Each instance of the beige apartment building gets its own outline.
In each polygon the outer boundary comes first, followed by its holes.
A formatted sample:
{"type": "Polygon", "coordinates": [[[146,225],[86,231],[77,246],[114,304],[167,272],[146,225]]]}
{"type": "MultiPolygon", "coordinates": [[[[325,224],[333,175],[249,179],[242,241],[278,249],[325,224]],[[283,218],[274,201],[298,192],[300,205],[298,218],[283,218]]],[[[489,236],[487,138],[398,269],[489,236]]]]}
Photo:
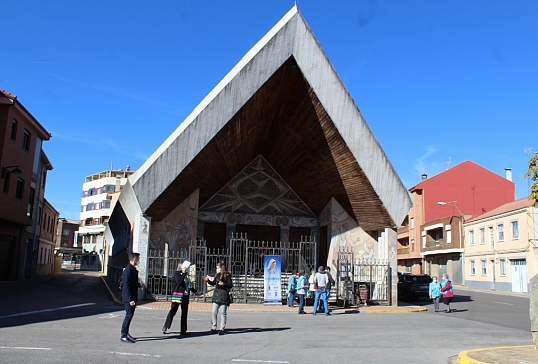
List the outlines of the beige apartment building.
{"type": "Polygon", "coordinates": [[[538,210],[533,206],[534,202],[524,198],[503,205],[488,212],[467,220],[464,224],[466,243],[464,251],[465,263],[465,285],[468,287],[501,291],[522,292],[529,292],[529,280],[537,272],[538,220],[538,210]]]}

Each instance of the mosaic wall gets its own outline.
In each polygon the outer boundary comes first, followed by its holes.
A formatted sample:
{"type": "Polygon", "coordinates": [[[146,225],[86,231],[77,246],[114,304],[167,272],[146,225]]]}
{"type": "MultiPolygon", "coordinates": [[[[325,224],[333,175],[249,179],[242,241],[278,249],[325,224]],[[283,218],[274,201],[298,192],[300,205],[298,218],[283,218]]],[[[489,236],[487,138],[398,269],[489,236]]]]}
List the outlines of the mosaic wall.
{"type": "MultiPolygon", "coordinates": [[[[352,250],[355,254],[355,259],[387,259],[387,257],[382,257],[378,256],[380,252],[377,241],[364,231],[358,224],[344,209],[335,199],[332,199],[322,213],[324,219],[320,219],[321,224],[327,223],[326,219],[327,215],[331,217],[330,226],[328,223],[328,232],[331,237],[328,258],[328,262],[337,262],[337,250],[352,250]]],[[[335,265],[331,263],[331,266],[335,269],[335,265]]]]}
{"type": "Polygon", "coordinates": [[[196,190],[194,193],[176,207],[166,218],[160,221],[152,221],[150,236],[150,249],[177,251],[181,247],[189,246],[196,238],[197,225],[198,219],[198,212],[199,190],[196,190]]]}

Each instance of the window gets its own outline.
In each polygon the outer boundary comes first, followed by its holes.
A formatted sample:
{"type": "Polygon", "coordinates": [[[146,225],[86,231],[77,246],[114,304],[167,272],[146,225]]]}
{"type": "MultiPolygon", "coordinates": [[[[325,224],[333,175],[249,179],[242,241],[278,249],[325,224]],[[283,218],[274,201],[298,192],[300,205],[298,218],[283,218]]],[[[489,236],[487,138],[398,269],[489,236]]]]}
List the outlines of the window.
{"type": "Polygon", "coordinates": [[[409,220],[411,221],[410,226],[411,229],[414,229],[414,217],[413,217],[409,220]]]}
{"type": "Polygon", "coordinates": [[[483,275],[487,275],[487,269],[486,260],[484,259],[482,260],[481,261],[481,274],[483,275]]]}
{"type": "Polygon", "coordinates": [[[500,274],[501,276],[505,276],[506,274],[506,259],[501,259],[499,260],[500,274]]]}
{"type": "Polygon", "coordinates": [[[65,236],[69,236],[70,232],[70,229],[63,229],[63,235],[65,236]]]}
{"type": "Polygon", "coordinates": [[[485,244],[485,228],[480,228],[479,232],[480,238],[480,244],[485,244]]]}
{"type": "Polygon", "coordinates": [[[20,178],[18,178],[17,181],[15,197],[21,199],[23,198],[24,184],[24,180],[20,178]]]}
{"type": "Polygon", "coordinates": [[[10,177],[11,173],[9,171],[5,170],[4,171],[4,177],[3,175],[4,181],[3,188],[3,192],[7,193],[9,191],[10,177]]]}
{"type": "Polygon", "coordinates": [[[18,121],[15,119],[12,120],[11,132],[10,136],[12,140],[16,140],[18,121]]]}
{"type": "Polygon", "coordinates": [[[22,144],[23,149],[24,149],[28,151],[30,149],[31,133],[27,130],[25,128],[24,132],[22,144]]]}
{"type": "Polygon", "coordinates": [[[101,208],[110,208],[110,201],[108,200],[103,200],[101,203],[101,208]]]}
{"type": "Polygon", "coordinates": [[[451,226],[449,225],[447,225],[445,229],[446,231],[446,245],[451,244],[451,226]]]}
{"type": "Polygon", "coordinates": [[[90,211],[94,210],[94,203],[88,203],[86,207],[86,211],[90,211]]]}
{"type": "Polygon", "coordinates": [[[471,260],[470,263],[470,274],[475,276],[476,272],[475,260],[471,260]]]}
{"type": "Polygon", "coordinates": [[[474,230],[469,230],[469,241],[470,245],[474,245],[475,241],[474,243],[474,230]]]}
{"type": "Polygon", "coordinates": [[[499,241],[504,241],[504,225],[503,223],[499,223],[497,226],[498,238],[499,241]]]}
{"type": "Polygon", "coordinates": [[[512,221],[511,223],[512,239],[518,239],[519,237],[519,232],[518,221],[516,220],[517,221],[512,221]]]}

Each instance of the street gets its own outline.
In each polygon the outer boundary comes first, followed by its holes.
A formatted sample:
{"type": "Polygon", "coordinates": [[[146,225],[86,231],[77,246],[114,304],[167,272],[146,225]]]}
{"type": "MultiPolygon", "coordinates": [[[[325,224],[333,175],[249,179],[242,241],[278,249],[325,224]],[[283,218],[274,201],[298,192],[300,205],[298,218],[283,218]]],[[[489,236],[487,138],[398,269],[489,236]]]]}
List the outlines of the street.
{"type": "MultiPolygon", "coordinates": [[[[514,294],[503,292],[499,292],[468,289],[458,285],[455,289],[455,296],[453,301],[450,306],[455,312],[448,314],[461,319],[469,320],[522,330],[526,331],[530,331],[529,309],[529,296],[522,294],[514,294]]],[[[438,315],[439,314],[444,315],[444,313],[435,313],[433,303],[426,299],[410,302],[413,304],[427,308],[429,313],[438,315]]],[[[440,302],[440,309],[445,310],[445,305],[440,302]]]]}
{"type": "Polygon", "coordinates": [[[25,282],[20,286],[0,284],[0,355],[2,363],[237,363],[246,362],[275,363],[445,363],[461,351],[476,348],[509,345],[531,344],[531,331],[513,327],[512,322],[523,321],[526,313],[528,321],[528,302],[524,313],[511,312],[521,308],[509,296],[493,295],[500,308],[491,309],[491,315],[471,311],[476,307],[494,306],[492,297],[470,293],[470,301],[454,302],[457,311],[453,314],[424,312],[412,313],[347,313],[338,310],[330,317],[322,315],[299,315],[289,312],[273,312],[229,311],[225,336],[209,335],[211,312],[189,311],[189,337],[179,336],[179,316],[175,319],[170,334],[162,335],[161,330],[167,311],[138,307],[131,326],[131,334],[139,339],[135,344],[120,343],[119,333],[124,314],[123,309],[112,304],[98,276],[65,274],[31,283],[25,282]],[[491,323],[494,312],[505,312],[499,318],[500,324],[491,323]],[[43,298],[29,293],[37,291],[43,292],[43,298]],[[35,304],[27,303],[35,298],[35,304]]]}

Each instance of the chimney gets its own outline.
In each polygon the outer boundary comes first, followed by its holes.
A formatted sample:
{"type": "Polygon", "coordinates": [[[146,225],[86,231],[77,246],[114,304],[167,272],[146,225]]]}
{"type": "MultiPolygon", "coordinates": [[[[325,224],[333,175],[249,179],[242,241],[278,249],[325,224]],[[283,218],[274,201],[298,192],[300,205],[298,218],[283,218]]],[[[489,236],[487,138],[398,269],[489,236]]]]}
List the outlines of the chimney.
{"type": "Polygon", "coordinates": [[[510,168],[505,168],[506,175],[506,179],[510,181],[512,181],[512,169],[510,168]]]}
{"type": "Polygon", "coordinates": [[[427,174],[422,174],[422,180],[426,180],[427,178],[427,174]]]}

